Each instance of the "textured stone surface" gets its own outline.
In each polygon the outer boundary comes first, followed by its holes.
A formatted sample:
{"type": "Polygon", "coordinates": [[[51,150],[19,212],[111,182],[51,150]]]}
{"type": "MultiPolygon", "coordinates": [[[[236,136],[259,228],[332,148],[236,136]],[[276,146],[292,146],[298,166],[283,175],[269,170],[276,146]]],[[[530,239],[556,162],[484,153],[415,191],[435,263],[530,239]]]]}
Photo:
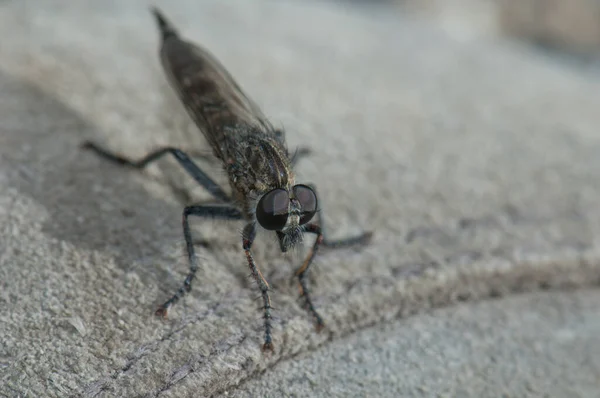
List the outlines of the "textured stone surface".
{"type": "Polygon", "coordinates": [[[255,378],[222,396],[235,397],[322,396],[337,397],[354,396],[421,397],[443,396],[472,398],[507,396],[530,397],[594,397],[598,395],[600,368],[600,292],[593,291],[534,293],[474,304],[464,304],[366,329],[336,341],[320,349],[279,364],[259,378],[255,378]]]}
{"type": "MultiPolygon", "coordinates": [[[[166,323],[153,318],[153,310],[180,284],[187,267],[182,251],[180,221],[182,204],[170,185],[187,188],[199,202],[208,198],[168,159],[142,173],[119,169],[78,149],[81,140],[94,139],[136,158],[164,142],[202,150],[202,142],[165,84],[156,55],[157,34],[145,2],[22,1],[0,4],[0,141],[0,392],[10,396],[202,396],[232,391],[241,381],[258,378],[262,371],[302,353],[314,351],[366,327],[426,312],[431,308],[528,291],[596,286],[600,278],[599,245],[600,231],[598,110],[600,106],[599,81],[590,75],[498,40],[460,40],[422,22],[381,7],[367,13],[347,3],[177,1],[158,3],[187,37],[206,46],[220,59],[276,124],[285,125],[291,146],[310,145],[315,154],[299,165],[300,180],[318,185],[325,218],[334,237],[351,234],[367,228],[376,230],[374,244],[362,251],[323,252],[315,264],[313,294],[329,328],[318,335],[296,300],[297,288],[289,282],[293,268],[301,261],[300,254],[281,256],[272,237],[260,235],[255,254],[274,290],[272,296],[278,320],[274,333],[277,350],[271,357],[260,353],[261,328],[256,289],[247,276],[237,224],[197,223],[196,228],[211,249],[199,248],[203,266],[193,292],[172,311],[166,323]]],[[[565,367],[573,358],[558,357],[556,366],[565,367]]],[[[224,177],[214,165],[208,169],[222,182],[224,177]]],[[[402,322],[389,325],[403,331],[402,322]]]]}

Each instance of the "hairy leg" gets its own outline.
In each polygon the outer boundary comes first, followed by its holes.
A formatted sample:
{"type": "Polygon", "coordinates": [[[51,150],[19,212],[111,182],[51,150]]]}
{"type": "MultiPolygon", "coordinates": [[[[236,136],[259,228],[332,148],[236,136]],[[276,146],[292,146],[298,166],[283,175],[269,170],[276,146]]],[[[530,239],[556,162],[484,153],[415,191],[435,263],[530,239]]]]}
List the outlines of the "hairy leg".
{"type": "Polygon", "coordinates": [[[271,312],[272,307],[269,292],[270,288],[268,283],[262,274],[255,262],[251,253],[251,248],[256,235],[256,228],[254,223],[250,223],[243,229],[243,246],[251,273],[252,276],[260,289],[263,301],[263,314],[265,334],[263,347],[263,351],[273,351],[272,334],[271,335],[272,328],[271,321],[272,317],[271,312]]]}
{"type": "MultiPolygon", "coordinates": [[[[372,237],[372,232],[365,232],[359,235],[335,240],[330,240],[326,238],[325,228],[323,218],[319,213],[318,225],[314,223],[305,225],[305,232],[317,235],[317,239],[303,263],[296,271],[295,275],[298,279],[299,284],[300,296],[304,303],[304,306],[312,316],[315,322],[315,326],[317,330],[321,330],[324,326],[324,322],[322,318],[315,308],[309,292],[307,280],[308,272],[313,261],[320,247],[325,247],[334,249],[351,247],[365,245],[369,243],[372,237]]],[[[316,188],[311,184],[311,188],[316,192],[316,188]]]]}
{"type": "Polygon", "coordinates": [[[184,209],[182,218],[183,230],[190,267],[190,270],[183,283],[172,297],[160,306],[155,313],[158,316],[166,317],[169,308],[179,300],[185,293],[190,291],[192,282],[195,277],[198,267],[198,260],[195,254],[193,239],[189,225],[188,217],[192,215],[200,217],[215,218],[230,220],[238,220],[242,218],[241,212],[235,208],[223,206],[189,206],[184,209]]]}
{"type": "Polygon", "coordinates": [[[89,141],[82,144],[83,148],[91,150],[101,157],[112,162],[120,165],[137,169],[141,169],[150,163],[159,159],[167,154],[171,154],[192,178],[193,178],[217,199],[224,202],[230,202],[228,195],[222,190],[220,186],[211,179],[207,174],[203,172],[189,156],[184,152],[176,148],[168,147],[158,149],[150,153],[137,161],[126,158],[111,152],[89,141]]]}

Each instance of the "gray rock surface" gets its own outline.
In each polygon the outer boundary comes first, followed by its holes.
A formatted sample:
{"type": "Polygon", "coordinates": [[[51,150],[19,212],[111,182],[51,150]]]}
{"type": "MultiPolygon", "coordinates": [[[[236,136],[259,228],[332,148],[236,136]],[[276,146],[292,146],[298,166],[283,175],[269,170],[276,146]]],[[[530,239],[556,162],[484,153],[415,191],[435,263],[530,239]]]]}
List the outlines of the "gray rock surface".
{"type": "MultiPolygon", "coordinates": [[[[275,354],[266,357],[260,352],[261,327],[256,288],[248,278],[237,224],[197,223],[196,231],[210,248],[199,248],[203,264],[193,291],[171,313],[166,323],[153,317],[153,310],[181,283],[187,268],[181,240],[181,188],[197,202],[208,199],[169,159],[140,173],[119,169],[77,148],[83,140],[94,139],[135,158],[164,143],[202,151],[205,147],[166,84],[156,55],[157,33],[145,2],[37,1],[0,2],[0,255],[0,393],[9,396],[204,396],[235,392],[236,385],[267,397],[275,377],[260,384],[274,366],[284,392],[297,356],[303,352],[308,369],[318,369],[320,353],[345,344],[346,339],[390,341],[374,348],[356,342],[357,356],[386,370],[401,363],[407,343],[421,360],[420,384],[435,391],[440,363],[428,357],[427,340],[406,340],[421,321],[460,332],[460,324],[444,322],[444,313],[428,311],[462,302],[465,333],[479,320],[478,311],[490,310],[480,329],[493,328],[499,318],[513,321],[505,334],[474,334],[469,344],[482,344],[481,360],[467,361],[461,375],[478,374],[504,339],[512,340],[509,353],[523,348],[518,364],[536,363],[542,379],[576,371],[583,351],[592,350],[595,309],[560,291],[597,285],[600,279],[600,168],[598,124],[599,82],[596,77],[503,40],[448,37],[442,29],[383,6],[367,12],[348,3],[175,1],[158,4],[186,36],[212,50],[276,124],[286,127],[290,146],[310,145],[316,153],[299,165],[300,180],[317,184],[329,229],[335,237],[375,229],[374,244],[363,250],[324,251],[315,264],[313,294],[329,328],[317,335],[307,315],[299,305],[289,276],[302,259],[300,253],[281,256],[272,237],[260,235],[255,255],[272,286],[276,311],[275,354]],[[516,328],[520,299],[530,311],[551,307],[562,300],[573,303],[573,315],[586,325],[574,328],[573,351],[559,348],[539,357],[525,349],[536,327],[566,325],[551,316],[516,328]],[[477,305],[477,300],[548,289],[548,302],[529,295],[477,305]]],[[[530,377],[510,365],[510,353],[501,365],[518,381],[506,386],[509,396],[533,395],[519,389],[530,377]]],[[[319,380],[344,381],[332,372],[347,366],[348,377],[356,370],[339,356],[336,365],[328,364],[319,380]]],[[[455,338],[438,341],[439,353],[458,345],[455,338]]],[[[220,182],[224,177],[216,166],[207,165],[220,182]]],[[[575,392],[594,391],[585,385],[575,392]]],[[[356,395],[371,394],[356,387],[356,395]]],[[[395,391],[374,390],[381,396],[395,391]]],[[[599,302],[593,290],[588,299],[599,302]]]]}
{"type": "Polygon", "coordinates": [[[340,397],[353,396],[420,397],[426,396],[471,397],[525,396],[546,397],[595,397],[599,396],[600,354],[600,293],[595,291],[535,293],[473,304],[461,304],[455,307],[440,309],[404,320],[399,320],[359,331],[316,350],[277,365],[270,371],[239,386],[221,397],[302,397],[317,396],[340,397]]]}

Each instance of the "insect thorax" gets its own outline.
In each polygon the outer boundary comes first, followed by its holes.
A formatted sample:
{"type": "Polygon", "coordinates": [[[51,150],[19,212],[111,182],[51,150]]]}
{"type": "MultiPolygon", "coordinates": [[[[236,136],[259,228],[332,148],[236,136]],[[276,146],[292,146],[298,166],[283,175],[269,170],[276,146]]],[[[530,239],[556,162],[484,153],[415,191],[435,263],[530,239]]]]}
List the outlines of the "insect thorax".
{"type": "Polygon", "coordinates": [[[279,188],[290,189],[294,183],[294,176],[288,152],[283,143],[276,138],[267,134],[263,135],[254,133],[235,141],[234,151],[230,151],[226,164],[226,169],[235,197],[247,214],[253,212],[252,208],[261,196],[272,189],[279,188]]]}

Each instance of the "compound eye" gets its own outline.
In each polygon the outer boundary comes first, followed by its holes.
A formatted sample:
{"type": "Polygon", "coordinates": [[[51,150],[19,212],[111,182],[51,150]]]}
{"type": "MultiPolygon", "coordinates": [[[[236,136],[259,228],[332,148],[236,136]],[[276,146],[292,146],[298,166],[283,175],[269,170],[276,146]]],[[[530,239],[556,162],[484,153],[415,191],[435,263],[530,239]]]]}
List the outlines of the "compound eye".
{"type": "Polygon", "coordinates": [[[305,185],[297,185],[293,187],[293,192],[295,197],[301,205],[302,211],[299,222],[301,226],[302,225],[310,221],[316,213],[318,201],[315,192],[309,187],[305,185]]]}
{"type": "Polygon", "coordinates": [[[289,203],[290,201],[288,193],[285,189],[277,188],[266,193],[259,201],[256,210],[256,217],[260,225],[267,230],[281,230],[287,222],[289,211],[289,203]]]}

